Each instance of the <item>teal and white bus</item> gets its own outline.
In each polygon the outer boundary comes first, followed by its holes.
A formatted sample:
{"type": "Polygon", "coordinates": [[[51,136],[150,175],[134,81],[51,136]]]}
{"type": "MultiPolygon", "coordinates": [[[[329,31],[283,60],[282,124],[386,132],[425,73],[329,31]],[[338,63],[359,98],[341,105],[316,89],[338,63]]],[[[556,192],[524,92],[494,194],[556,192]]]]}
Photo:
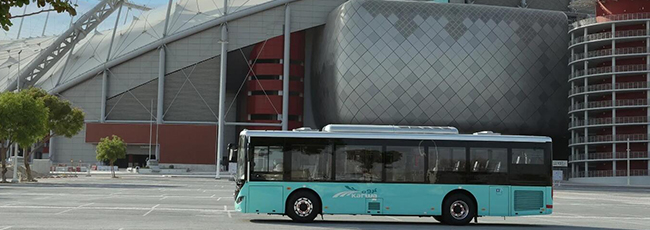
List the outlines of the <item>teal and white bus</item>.
{"type": "Polygon", "coordinates": [[[552,190],[552,140],[548,137],[501,135],[490,132],[460,134],[454,127],[429,127],[366,125],[327,125],[322,131],[305,129],[290,131],[257,131],[245,130],[241,132],[238,145],[231,145],[231,158],[236,155],[238,168],[236,176],[235,209],[244,213],[261,213],[287,215],[296,222],[311,222],[319,214],[324,215],[331,214],[405,216],[433,217],[442,223],[456,225],[468,224],[472,219],[483,216],[514,216],[551,214],[553,209],[552,190]]]}

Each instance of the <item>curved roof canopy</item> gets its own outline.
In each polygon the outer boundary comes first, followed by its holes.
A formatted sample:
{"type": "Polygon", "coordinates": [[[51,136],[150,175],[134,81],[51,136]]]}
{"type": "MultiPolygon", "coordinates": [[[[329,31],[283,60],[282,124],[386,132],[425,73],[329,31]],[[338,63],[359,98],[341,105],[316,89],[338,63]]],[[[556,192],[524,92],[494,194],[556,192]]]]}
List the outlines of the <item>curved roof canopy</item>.
{"type": "MultiPolygon", "coordinates": [[[[130,23],[119,23],[109,56],[109,47],[111,43],[112,29],[95,31],[76,44],[73,51],[68,53],[60,60],[37,82],[35,86],[50,90],[57,86],[73,80],[85,73],[102,65],[108,61],[118,58],[163,38],[165,23],[167,16],[167,6],[165,5],[143,13],[137,17],[131,16],[130,23]]],[[[0,89],[5,89],[25,67],[59,37],[56,36],[41,37],[0,41],[0,89]]],[[[202,24],[209,21],[223,16],[223,0],[173,0],[168,21],[167,35],[172,35],[202,24]]],[[[228,0],[228,14],[232,13],[274,0],[228,0]]],[[[105,20],[103,24],[115,25],[115,20],[105,20]]]]}

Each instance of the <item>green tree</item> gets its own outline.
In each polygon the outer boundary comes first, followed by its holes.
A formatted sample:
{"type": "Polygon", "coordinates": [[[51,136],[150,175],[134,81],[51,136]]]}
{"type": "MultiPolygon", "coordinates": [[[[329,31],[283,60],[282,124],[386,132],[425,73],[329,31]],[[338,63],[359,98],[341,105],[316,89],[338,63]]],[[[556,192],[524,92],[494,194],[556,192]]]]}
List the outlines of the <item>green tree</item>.
{"type": "Polygon", "coordinates": [[[108,161],[110,165],[111,169],[112,178],[116,178],[115,173],[113,168],[114,162],[118,159],[124,159],[126,156],[126,145],[120,137],[116,135],[112,135],[112,137],[101,138],[97,146],[97,154],[96,159],[100,161],[108,161]]]}
{"type": "Polygon", "coordinates": [[[42,100],[35,99],[24,91],[19,93],[5,92],[0,94],[0,140],[5,143],[0,151],[2,164],[2,182],[6,182],[6,177],[5,173],[7,172],[5,157],[7,150],[12,144],[17,143],[21,148],[26,148],[34,143],[47,134],[47,130],[48,110],[42,100]]]}
{"type": "Polygon", "coordinates": [[[12,25],[11,19],[29,16],[51,11],[56,11],[57,13],[61,13],[66,12],[72,16],[76,15],[76,9],[75,11],[76,4],[72,4],[70,0],[0,0],[0,26],[7,32],[12,25]],[[39,11],[34,12],[21,15],[13,15],[9,12],[11,8],[17,8],[26,7],[31,3],[35,3],[39,9],[39,11]]]}
{"type": "MultiPolygon", "coordinates": [[[[70,102],[53,95],[48,94],[45,90],[38,88],[30,88],[30,89],[23,91],[34,99],[42,101],[48,110],[47,130],[47,134],[41,137],[37,143],[28,151],[24,154],[24,158],[28,159],[38,150],[45,146],[46,143],[52,138],[56,136],[62,136],[70,138],[79,133],[83,129],[84,121],[84,112],[80,109],[72,106],[70,102]]],[[[27,160],[25,160],[24,164],[26,171],[28,181],[35,181],[32,176],[31,169],[27,160]]]]}

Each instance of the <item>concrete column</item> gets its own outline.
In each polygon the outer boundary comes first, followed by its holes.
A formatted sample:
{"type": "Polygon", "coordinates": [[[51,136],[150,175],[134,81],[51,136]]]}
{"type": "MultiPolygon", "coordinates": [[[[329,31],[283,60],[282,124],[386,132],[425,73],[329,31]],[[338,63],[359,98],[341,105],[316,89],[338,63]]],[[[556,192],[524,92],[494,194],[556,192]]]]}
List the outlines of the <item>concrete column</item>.
{"type": "Polygon", "coordinates": [[[290,63],[291,65],[290,56],[290,40],[291,36],[290,15],[290,7],[288,3],[285,7],[285,13],[284,36],[284,46],[283,69],[283,79],[282,106],[282,130],[288,130],[289,114],[289,99],[290,95],[289,91],[290,71],[290,63]]]}
{"type": "MultiPolygon", "coordinates": [[[[586,126],[584,129],[584,136],[585,140],[584,149],[585,160],[589,159],[588,144],[588,129],[586,126]]],[[[589,102],[587,94],[584,94],[584,108],[588,108],[588,102],[589,102]]],[[[587,58],[588,52],[588,47],[586,43],[583,46],[584,57],[587,58]]],[[[585,170],[585,177],[588,177],[588,162],[586,161],[584,162],[585,170]]],[[[588,70],[588,61],[584,61],[583,64],[583,68],[585,72],[586,74],[588,70]]],[[[588,121],[589,118],[587,109],[584,112],[584,121],[588,121]]],[[[588,34],[588,29],[584,27],[583,34],[584,38],[586,38],[588,34]]],[[[583,84],[586,90],[588,86],[588,81],[586,77],[583,82],[583,84]]]]}
{"type": "Polygon", "coordinates": [[[159,48],[159,57],[158,80],[157,99],[156,122],[158,124],[162,124],[164,121],[163,116],[164,118],[164,92],[166,64],[166,50],[164,45],[159,48]]]}
{"type": "MultiPolygon", "coordinates": [[[[158,78],[157,101],[156,119],[156,123],[160,124],[164,123],[164,88],[166,69],[166,49],[164,44],[159,47],[159,55],[158,78]]],[[[165,22],[163,30],[163,38],[167,36],[168,25],[169,23],[169,19],[171,12],[172,0],[169,0],[168,3],[166,15],[165,22]]],[[[156,152],[158,157],[159,152],[158,145],[156,145],[156,152]]],[[[155,159],[159,160],[159,158],[155,159]]]]}
{"type": "MultiPolygon", "coordinates": [[[[576,159],[576,150],[575,146],[571,146],[573,147],[570,147],[571,151],[571,157],[570,162],[576,159]]],[[[573,126],[577,122],[577,118],[574,113],[571,113],[570,118],[570,120],[573,126]]],[[[575,163],[571,163],[571,177],[576,177],[575,174],[576,174],[575,167],[575,163]]],[[[570,129],[571,139],[575,141],[576,139],[576,134],[575,129],[570,129]]],[[[574,108],[575,104],[575,98],[571,96],[570,100],[570,104],[571,108],[574,108]]],[[[575,74],[575,66],[571,64],[570,69],[572,75],[575,74]]],[[[574,48],[570,48],[570,57],[573,57],[575,53],[574,48]]],[[[570,82],[572,91],[575,87],[575,83],[572,79],[570,82]]],[[[572,31],[571,36],[571,41],[575,40],[575,35],[572,31]]]]}
{"type": "MultiPolygon", "coordinates": [[[[616,75],[612,74],[611,80],[612,88],[612,94],[611,92],[612,100],[612,104],[616,106],[616,75]]],[[[613,176],[616,176],[616,154],[617,150],[615,141],[612,145],[612,166],[613,176]]],[[[616,109],[612,107],[611,113],[612,111],[612,135],[615,139],[617,134],[616,130],[617,126],[616,125],[616,109]]],[[[612,38],[611,43],[612,49],[612,53],[615,54],[616,44],[615,37],[616,29],[615,24],[611,25],[612,38]]],[[[614,55],[611,59],[611,64],[612,72],[616,72],[616,59],[614,55]]]]}
{"type": "MultiPolygon", "coordinates": [[[[646,58],[646,84],[650,84],[650,69],[647,67],[650,67],[650,56],[649,54],[646,58]]],[[[650,37],[646,39],[646,52],[650,52],[650,37]]],[[[646,21],[646,32],[649,37],[650,35],[650,21],[646,21]]],[[[647,101],[650,102],[650,91],[646,92],[647,97],[647,101]]],[[[650,157],[650,143],[647,143],[647,151],[650,157]]],[[[650,138],[650,127],[646,126],[648,138],[649,136],[650,138]]],[[[650,117],[650,108],[647,109],[647,116],[650,117]]],[[[650,160],[648,160],[648,165],[647,169],[650,170],[650,160]]]]}
{"type": "Polygon", "coordinates": [[[107,103],[108,83],[109,73],[106,69],[103,73],[102,78],[101,93],[100,122],[103,123],[106,121],[106,115],[107,117],[106,111],[107,103]]]}
{"type": "MultiPolygon", "coordinates": [[[[227,26],[224,22],[221,27],[221,37],[220,76],[219,98],[218,125],[217,149],[216,170],[216,174],[215,178],[220,179],[220,173],[221,161],[223,154],[224,147],[225,123],[225,111],[226,89],[227,60],[228,51],[227,49],[228,35],[227,26]]],[[[227,0],[224,0],[224,14],[228,13],[227,12],[227,0]]]]}

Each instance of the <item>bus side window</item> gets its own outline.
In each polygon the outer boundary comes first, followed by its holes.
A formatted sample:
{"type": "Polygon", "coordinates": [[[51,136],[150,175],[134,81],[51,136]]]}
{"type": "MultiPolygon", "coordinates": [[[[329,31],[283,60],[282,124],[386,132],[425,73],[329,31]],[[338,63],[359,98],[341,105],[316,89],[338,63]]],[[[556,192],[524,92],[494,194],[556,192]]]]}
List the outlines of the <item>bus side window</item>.
{"type": "Polygon", "coordinates": [[[261,180],[282,180],[283,164],[283,156],[284,154],[282,146],[255,146],[253,152],[253,168],[254,176],[250,179],[261,180]],[[266,174],[271,173],[273,174],[266,174]]]}
{"type": "Polygon", "coordinates": [[[471,172],[499,173],[503,173],[507,172],[507,148],[470,148],[470,159],[472,166],[471,172]]]}
{"type": "Polygon", "coordinates": [[[427,173],[428,183],[464,183],[464,174],[466,171],[466,148],[462,147],[444,147],[428,146],[428,168],[427,173]]]}
{"type": "Polygon", "coordinates": [[[335,154],[336,181],[372,181],[377,182],[382,180],[383,163],[382,156],[382,146],[366,145],[336,145],[335,154]]]}
{"type": "Polygon", "coordinates": [[[424,147],[420,146],[387,146],[385,154],[386,172],[386,182],[424,182],[424,164],[425,154],[424,147]]]}
{"type": "Polygon", "coordinates": [[[525,165],[531,164],[540,165],[544,164],[544,150],[542,149],[517,149],[513,148],[512,151],[512,164],[527,164],[525,165]]]}
{"type": "Polygon", "coordinates": [[[331,177],[331,157],[332,147],[329,145],[323,145],[312,144],[308,145],[295,145],[290,147],[291,155],[291,180],[296,181],[328,181],[331,177]]]}

